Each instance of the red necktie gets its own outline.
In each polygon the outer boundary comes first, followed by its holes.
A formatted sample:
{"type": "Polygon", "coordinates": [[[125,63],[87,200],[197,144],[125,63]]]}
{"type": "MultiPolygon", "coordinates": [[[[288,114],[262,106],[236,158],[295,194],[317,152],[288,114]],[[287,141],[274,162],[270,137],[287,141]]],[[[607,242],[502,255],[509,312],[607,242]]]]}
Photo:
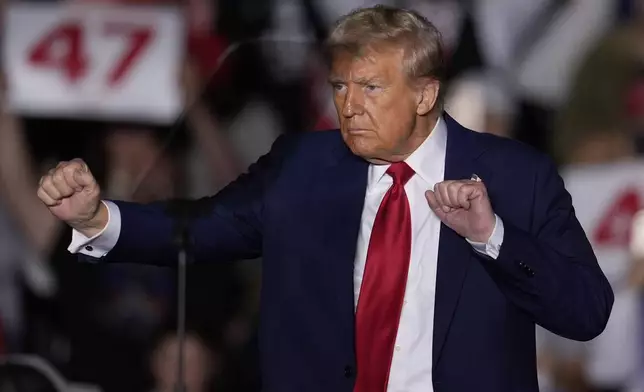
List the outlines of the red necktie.
{"type": "Polygon", "coordinates": [[[386,173],[393,177],[393,184],[384,197],[377,213],[370,238],[366,264],[356,312],[356,342],[357,378],[354,392],[386,392],[393,353],[403,302],[409,267],[411,248],[411,219],[408,201],[404,186],[415,172],[403,161],[391,165],[386,173]]]}

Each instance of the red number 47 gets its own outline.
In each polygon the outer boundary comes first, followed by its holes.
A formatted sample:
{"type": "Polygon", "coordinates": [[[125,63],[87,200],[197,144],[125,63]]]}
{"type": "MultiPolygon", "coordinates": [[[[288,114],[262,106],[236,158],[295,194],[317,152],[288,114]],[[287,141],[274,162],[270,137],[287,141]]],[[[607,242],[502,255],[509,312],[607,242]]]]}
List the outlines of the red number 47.
{"type": "MultiPolygon", "coordinates": [[[[36,42],[34,46],[28,51],[28,61],[33,66],[60,70],[71,83],[77,82],[85,77],[90,65],[86,53],[83,49],[83,26],[78,22],[67,22],[59,25],[47,33],[47,35],[36,42]]],[[[107,86],[114,87],[124,80],[150,43],[154,35],[154,30],[149,26],[134,26],[129,24],[109,23],[104,26],[104,33],[108,36],[118,35],[127,37],[128,41],[127,46],[120,57],[111,68],[107,77],[107,86]]]]}
{"type": "Polygon", "coordinates": [[[605,212],[592,234],[593,245],[605,247],[609,246],[622,247],[628,247],[630,242],[632,221],[634,216],[640,209],[644,207],[640,195],[636,189],[626,189],[614,199],[613,203],[605,212]]]}

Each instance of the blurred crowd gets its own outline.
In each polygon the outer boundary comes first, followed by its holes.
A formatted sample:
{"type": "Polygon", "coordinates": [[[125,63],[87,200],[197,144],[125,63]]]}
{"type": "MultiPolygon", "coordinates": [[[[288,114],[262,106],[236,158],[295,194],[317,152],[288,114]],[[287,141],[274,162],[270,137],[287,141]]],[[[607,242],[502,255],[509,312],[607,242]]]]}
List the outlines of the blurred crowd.
{"type": "MultiPolygon", "coordinates": [[[[321,44],[334,19],[354,8],[381,3],[416,9],[441,28],[450,60],[445,110],[469,128],[519,140],[552,155],[559,164],[581,222],[616,293],[616,304],[606,333],[594,341],[582,343],[569,342],[538,330],[540,386],[546,392],[644,391],[643,337],[644,219],[635,214],[644,208],[644,79],[644,0],[193,0],[3,0],[5,48],[15,36],[5,28],[11,7],[56,7],[72,13],[75,7],[112,6],[126,15],[128,8],[169,10],[179,16],[186,29],[181,38],[183,56],[175,59],[182,112],[174,122],[162,122],[124,116],[93,116],[25,109],[12,104],[12,88],[20,74],[4,68],[0,114],[0,349],[4,355],[32,354],[47,361],[68,380],[97,386],[104,392],[173,392],[177,357],[176,343],[177,275],[174,269],[129,264],[106,265],[82,263],[67,251],[72,232],[54,219],[36,197],[37,179],[57,161],[82,157],[92,169],[106,197],[141,202],[210,195],[220,189],[268,149],[279,133],[327,130],[336,126],[321,44]]],[[[261,259],[231,264],[191,264],[188,269],[186,363],[188,392],[259,390],[255,335],[260,287],[261,259]]],[[[10,65],[14,52],[4,50],[3,67],[10,65]]]]}

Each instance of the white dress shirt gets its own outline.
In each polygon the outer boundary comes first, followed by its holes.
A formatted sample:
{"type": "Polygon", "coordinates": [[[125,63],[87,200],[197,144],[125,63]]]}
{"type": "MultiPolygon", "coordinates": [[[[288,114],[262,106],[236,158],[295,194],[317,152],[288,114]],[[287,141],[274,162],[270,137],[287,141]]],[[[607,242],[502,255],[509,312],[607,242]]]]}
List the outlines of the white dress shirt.
{"type": "MultiPolygon", "coordinates": [[[[425,192],[444,179],[447,132],[443,119],[439,119],[431,134],[416,151],[407,158],[406,163],[416,172],[404,187],[409,200],[412,223],[412,236],[411,257],[403,309],[397,336],[389,380],[388,392],[424,392],[433,391],[432,378],[432,352],[434,307],[439,239],[441,222],[431,210],[425,198],[425,192]]],[[[368,170],[368,182],[357,245],[354,275],[354,292],[356,306],[364,272],[369,240],[378,208],[386,192],[393,183],[392,178],[385,173],[389,165],[371,165],[368,170]]],[[[102,232],[89,239],[75,230],[68,250],[73,253],[79,252],[94,257],[102,257],[112,249],[118,240],[121,222],[119,208],[113,203],[104,200],[109,212],[108,224],[102,232]]],[[[502,220],[497,216],[494,231],[487,243],[470,243],[477,251],[495,259],[499,253],[504,233],[502,220]]]]}

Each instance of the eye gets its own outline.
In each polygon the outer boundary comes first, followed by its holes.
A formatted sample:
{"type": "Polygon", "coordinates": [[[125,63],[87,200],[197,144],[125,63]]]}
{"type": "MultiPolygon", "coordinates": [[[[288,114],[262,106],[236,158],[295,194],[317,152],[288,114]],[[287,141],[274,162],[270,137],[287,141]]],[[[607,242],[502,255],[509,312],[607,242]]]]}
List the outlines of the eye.
{"type": "Polygon", "coordinates": [[[373,85],[366,85],[365,88],[368,92],[374,92],[379,90],[380,88],[379,86],[373,85]]]}
{"type": "Polygon", "coordinates": [[[334,90],[339,92],[343,90],[345,87],[345,85],[341,83],[333,83],[332,86],[334,90]]]}

